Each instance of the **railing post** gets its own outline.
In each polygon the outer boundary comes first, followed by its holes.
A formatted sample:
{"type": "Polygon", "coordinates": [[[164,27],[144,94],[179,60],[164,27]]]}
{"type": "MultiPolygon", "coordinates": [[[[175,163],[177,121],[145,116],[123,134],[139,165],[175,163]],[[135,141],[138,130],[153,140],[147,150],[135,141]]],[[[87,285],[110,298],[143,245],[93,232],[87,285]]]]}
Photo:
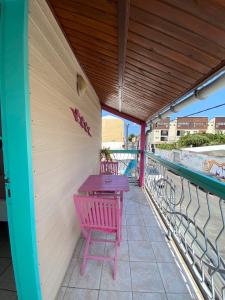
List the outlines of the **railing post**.
{"type": "Polygon", "coordinates": [[[145,130],[146,124],[144,121],[141,125],[141,129],[140,142],[140,157],[139,174],[139,186],[142,187],[144,186],[144,158],[145,142],[145,130]]]}

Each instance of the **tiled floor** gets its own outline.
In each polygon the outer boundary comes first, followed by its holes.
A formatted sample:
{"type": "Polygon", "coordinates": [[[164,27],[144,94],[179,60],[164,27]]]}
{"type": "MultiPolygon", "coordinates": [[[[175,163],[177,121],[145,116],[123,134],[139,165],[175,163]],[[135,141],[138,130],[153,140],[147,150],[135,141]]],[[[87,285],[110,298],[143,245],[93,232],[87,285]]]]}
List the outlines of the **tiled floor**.
{"type": "MultiPolygon", "coordinates": [[[[58,300],[145,300],[182,300],[197,299],[191,286],[188,281],[185,274],[173,253],[157,220],[151,207],[147,202],[144,194],[141,189],[135,186],[130,186],[130,192],[125,194],[124,201],[123,228],[123,239],[119,251],[119,268],[116,280],[112,280],[112,265],[108,262],[103,263],[94,261],[88,261],[86,272],[84,276],[80,276],[79,272],[84,243],[82,238],[80,238],[58,295],[58,300]]],[[[110,254],[113,250],[110,244],[104,245],[94,244],[91,250],[93,254],[110,254]]]]}
{"type": "Polygon", "coordinates": [[[9,240],[7,223],[1,222],[0,223],[0,299],[3,300],[16,300],[17,298],[16,290],[15,286],[14,277],[11,258],[10,247],[9,240]]]}

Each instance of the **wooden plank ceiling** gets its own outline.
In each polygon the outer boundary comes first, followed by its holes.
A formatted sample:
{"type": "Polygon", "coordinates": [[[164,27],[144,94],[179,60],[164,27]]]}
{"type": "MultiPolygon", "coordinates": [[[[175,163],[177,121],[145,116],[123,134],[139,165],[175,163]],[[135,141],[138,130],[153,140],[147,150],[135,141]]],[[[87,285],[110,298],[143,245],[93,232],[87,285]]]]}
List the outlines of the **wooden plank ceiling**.
{"type": "Polygon", "coordinates": [[[121,111],[140,119],[145,120],[171,102],[195,87],[208,77],[225,65],[225,1],[219,0],[191,0],[187,1],[175,0],[117,0],[88,0],[48,0],[49,4],[79,61],[95,89],[102,103],[119,110],[121,101],[121,111]]]}

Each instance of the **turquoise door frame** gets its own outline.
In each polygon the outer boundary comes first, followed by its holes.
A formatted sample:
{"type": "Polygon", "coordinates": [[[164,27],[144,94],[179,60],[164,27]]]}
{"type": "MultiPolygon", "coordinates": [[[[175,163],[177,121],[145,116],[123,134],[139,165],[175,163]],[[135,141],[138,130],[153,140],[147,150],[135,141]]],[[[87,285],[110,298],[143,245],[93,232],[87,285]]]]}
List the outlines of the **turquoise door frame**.
{"type": "Polygon", "coordinates": [[[10,181],[6,185],[8,219],[13,263],[16,283],[17,292],[19,300],[41,300],[41,292],[38,265],[35,221],[34,202],[33,179],[31,149],[31,128],[30,109],[29,86],[28,55],[28,0],[0,0],[1,8],[0,27],[0,50],[1,54],[0,59],[0,91],[2,120],[3,150],[5,173],[5,177],[10,181]]]}

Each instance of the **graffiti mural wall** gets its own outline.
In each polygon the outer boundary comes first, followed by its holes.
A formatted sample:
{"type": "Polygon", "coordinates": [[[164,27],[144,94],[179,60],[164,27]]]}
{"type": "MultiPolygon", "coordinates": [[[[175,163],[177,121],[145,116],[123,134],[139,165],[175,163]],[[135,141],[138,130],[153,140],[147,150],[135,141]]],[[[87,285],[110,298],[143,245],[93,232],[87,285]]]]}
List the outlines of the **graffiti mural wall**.
{"type": "Polygon", "coordinates": [[[156,154],[159,155],[164,158],[174,162],[179,163],[192,169],[201,171],[214,176],[220,180],[224,182],[225,182],[225,157],[218,157],[201,154],[197,152],[195,152],[184,150],[174,150],[170,151],[166,150],[156,149],[156,154]]]}

